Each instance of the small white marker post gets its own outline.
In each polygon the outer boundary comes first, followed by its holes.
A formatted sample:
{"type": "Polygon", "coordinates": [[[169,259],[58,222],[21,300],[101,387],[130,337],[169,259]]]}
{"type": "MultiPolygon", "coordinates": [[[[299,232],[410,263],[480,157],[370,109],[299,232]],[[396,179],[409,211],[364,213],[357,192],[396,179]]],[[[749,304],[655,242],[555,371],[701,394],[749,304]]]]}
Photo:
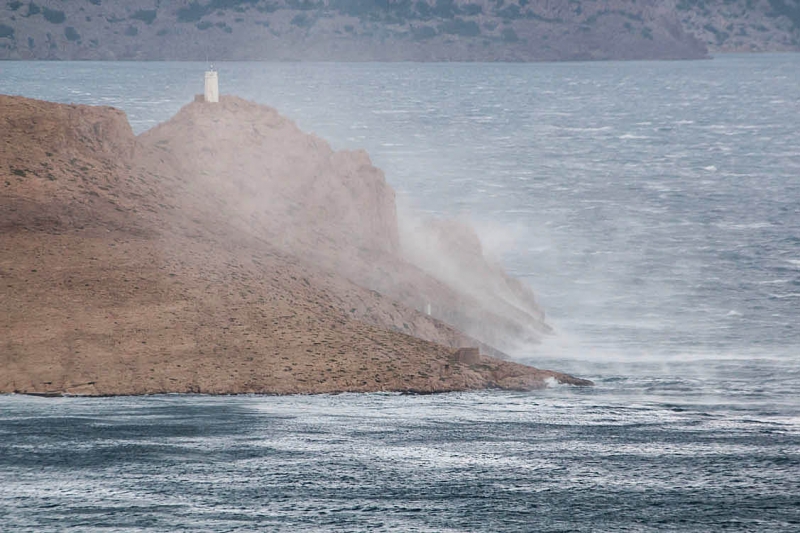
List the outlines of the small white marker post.
{"type": "Polygon", "coordinates": [[[219,101],[218,72],[212,69],[205,72],[205,81],[204,100],[208,103],[216,103],[219,101]]]}

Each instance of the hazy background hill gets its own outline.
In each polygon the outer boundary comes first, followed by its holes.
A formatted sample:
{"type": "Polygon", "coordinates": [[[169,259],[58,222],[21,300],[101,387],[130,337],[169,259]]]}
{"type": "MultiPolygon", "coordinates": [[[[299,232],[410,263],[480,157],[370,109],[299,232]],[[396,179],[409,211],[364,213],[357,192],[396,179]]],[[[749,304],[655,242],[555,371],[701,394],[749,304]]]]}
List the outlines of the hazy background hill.
{"type": "Polygon", "coordinates": [[[133,0],[124,2],[107,0],[42,0],[38,1],[2,0],[0,7],[0,59],[206,59],[339,60],[543,60],[667,58],[693,58],[706,56],[707,51],[765,51],[798,50],[800,40],[800,0],[605,0],[255,0],[133,0]]]}
{"type": "Polygon", "coordinates": [[[707,51],[772,51],[797,50],[800,44],[800,0],[605,0],[145,0],[117,1],[105,0],[0,0],[0,59],[206,59],[349,60],[521,60],[685,58],[704,57],[707,51]]]}
{"type": "Polygon", "coordinates": [[[770,51],[799,49],[800,1],[796,0],[605,0],[133,0],[124,2],[107,0],[0,0],[0,59],[206,59],[337,60],[555,60],[663,58],[694,58],[706,56],[708,51],[770,51]]]}

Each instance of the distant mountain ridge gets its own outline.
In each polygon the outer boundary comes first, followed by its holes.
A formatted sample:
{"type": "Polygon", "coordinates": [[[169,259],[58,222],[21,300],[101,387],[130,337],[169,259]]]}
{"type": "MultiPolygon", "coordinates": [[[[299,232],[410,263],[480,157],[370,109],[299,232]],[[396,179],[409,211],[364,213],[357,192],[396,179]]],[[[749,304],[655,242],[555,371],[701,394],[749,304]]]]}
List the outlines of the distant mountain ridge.
{"type": "Polygon", "coordinates": [[[17,59],[203,59],[208,55],[221,59],[340,60],[537,60],[657,57],[701,57],[706,54],[703,45],[682,31],[675,17],[654,2],[624,3],[624,9],[610,9],[617,3],[577,2],[564,1],[531,3],[526,0],[399,0],[207,0],[179,1],[136,0],[122,3],[105,0],[63,1],[52,0],[37,2],[7,1],[0,11],[0,57],[17,59]]]}
{"type": "Polygon", "coordinates": [[[602,0],[229,0],[72,0],[0,0],[0,59],[193,60],[211,57],[220,60],[326,60],[507,61],[702,58],[710,51],[779,51],[800,49],[800,0],[602,0]]]}

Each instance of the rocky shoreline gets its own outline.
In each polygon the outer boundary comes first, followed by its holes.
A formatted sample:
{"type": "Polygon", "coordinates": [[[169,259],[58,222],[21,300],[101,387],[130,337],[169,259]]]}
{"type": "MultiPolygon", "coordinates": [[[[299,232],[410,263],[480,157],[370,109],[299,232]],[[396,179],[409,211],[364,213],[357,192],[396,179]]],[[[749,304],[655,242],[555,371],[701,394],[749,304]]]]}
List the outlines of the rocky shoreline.
{"type": "Polygon", "coordinates": [[[550,330],[531,290],[484,257],[475,232],[461,221],[433,221],[411,230],[399,225],[392,189],[364,152],[334,152],[324,140],[303,132],[272,108],[225,95],[217,105],[194,101],[168,121],[136,137],[122,112],[112,108],[58,104],[0,95],[0,114],[6,126],[0,130],[0,275],[4,296],[0,301],[0,392],[102,396],[171,393],[246,394],[294,394],[385,391],[426,393],[493,388],[528,391],[555,383],[590,385],[589,381],[492,357],[520,345],[536,343],[550,330]],[[442,264],[468,281],[469,289],[437,270],[442,264]],[[407,242],[427,243],[411,255],[407,242]]]}

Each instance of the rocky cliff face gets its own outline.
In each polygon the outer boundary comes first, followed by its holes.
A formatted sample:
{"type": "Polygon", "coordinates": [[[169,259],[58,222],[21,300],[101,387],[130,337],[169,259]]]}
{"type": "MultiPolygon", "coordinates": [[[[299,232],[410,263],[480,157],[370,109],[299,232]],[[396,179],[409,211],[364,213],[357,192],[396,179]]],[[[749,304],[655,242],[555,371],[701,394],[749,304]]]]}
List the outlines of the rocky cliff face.
{"type": "MultiPolygon", "coordinates": [[[[501,336],[515,332],[538,336],[546,326],[534,312],[522,320],[505,308],[493,307],[413,264],[402,247],[391,190],[363,152],[333,152],[323,140],[304,134],[274,110],[227,96],[218,104],[191,103],[172,120],[136,138],[122,113],[114,109],[52,104],[15,97],[0,97],[0,279],[3,289],[0,312],[0,391],[94,394],[133,394],[162,392],[267,393],[404,390],[429,392],[489,387],[540,388],[549,378],[566,383],[585,384],[582,380],[482,356],[459,357],[454,348],[482,344],[450,323],[415,310],[423,286],[443,317],[496,325],[501,336]]],[[[511,283],[507,285],[535,310],[535,304],[511,283]]],[[[487,273],[491,283],[501,283],[503,273],[487,273]]],[[[472,243],[472,262],[482,263],[472,243]]]]}
{"type": "Polygon", "coordinates": [[[223,96],[218,104],[210,105],[198,101],[185,107],[172,119],[143,134],[139,140],[143,147],[157,147],[156,154],[169,158],[172,165],[171,172],[194,177],[191,187],[197,191],[216,191],[213,204],[208,204],[213,211],[205,216],[231,216],[228,222],[243,231],[268,230],[271,242],[284,242],[288,248],[316,248],[322,246],[365,248],[392,254],[399,250],[394,192],[387,184],[381,171],[372,165],[368,156],[364,151],[334,152],[325,140],[302,132],[290,121],[280,116],[276,110],[232,97],[223,96]]]}
{"type": "MultiPolygon", "coordinates": [[[[510,61],[701,58],[707,55],[706,45],[691,32],[699,27],[694,19],[683,17],[687,13],[702,13],[708,2],[637,0],[555,0],[541,3],[524,0],[431,0],[381,2],[374,0],[135,0],[121,2],[41,0],[37,2],[7,1],[0,8],[0,58],[31,59],[117,59],[214,60],[469,61],[510,61]]],[[[697,14],[704,20],[713,15],[697,14]]],[[[784,28],[776,23],[769,28],[784,28]]]]}
{"type": "Polygon", "coordinates": [[[173,119],[140,136],[141,147],[156,147],[146,158],[167,166],[157,172],[194,177],[179,197],[188,199],[187,209],[205,205],[208,211],[197,216],[216,225],[225,225],[243,234],[259,236],[285,251],[396,300],[410,308],[425,312],[430,306],[432,315],[497,350],[511,350],[520,344],[537,342],[548,329],[540,309],[522,287],[510,291],[507,277],[500,267],[488,264],[472,229],[453,222],[431,221],[413,228],[405,224],[405,246],[401,246],[394,193],[363,151],[334,152],[324,140],[304,133],[274,110],[232,97],[223,97],[218,106],[196,102],[183,108],[173,119]]]}

